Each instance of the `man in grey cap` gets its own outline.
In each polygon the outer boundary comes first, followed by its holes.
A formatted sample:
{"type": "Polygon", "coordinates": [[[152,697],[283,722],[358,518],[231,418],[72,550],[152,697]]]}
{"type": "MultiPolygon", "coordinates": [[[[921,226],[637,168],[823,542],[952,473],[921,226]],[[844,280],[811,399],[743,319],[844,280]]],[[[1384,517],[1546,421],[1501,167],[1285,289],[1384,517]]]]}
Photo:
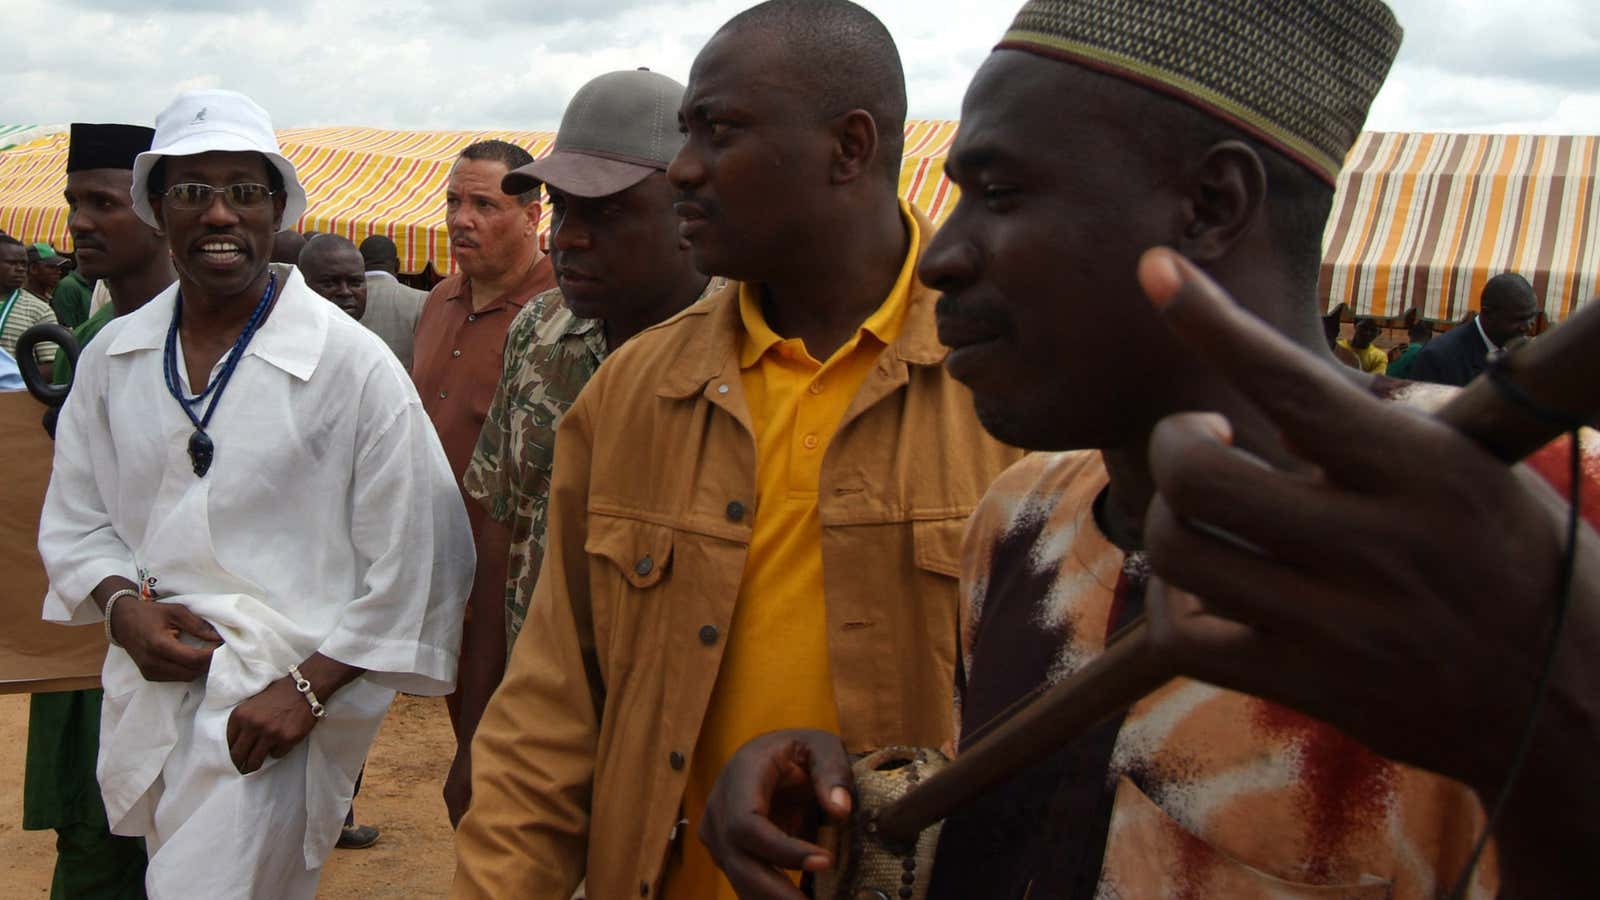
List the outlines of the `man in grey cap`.
{"type": "Polygon", "coordinates": [[[111,646],[104,667],[98,780],[113,833],[143,836],[150,856],[144,885],[151,897],[310,898],[348,808],[357,773],[396,690],[438,696],[452,690],[463,602],[474,563],[466,516],[439,441],[406,374],[379,339],[310,290],[296,267],[268,264],[274,230],[299,218],[307,202],[293,166],[281,155],[265,111],[241,94],[209,89],[182,94],[158,116],[152,147],[133,162],[133,211],[167,238],[178,282],[135,311],[114,320],[84,351],[60,417],[52,477],[40,523],[39,550],[50,580],[45,619],[103,627],[111,646]]]}
{"type": "MultiPolygon", "coordinates": [[[[682,141],[674,118],[685,88],[667,76],[644,70],[610,72],[586,83],[568,105],[551,155],[506,174],[501,189],[514,196],[546,185],[552,209],[552,254],[559,287],[539,295],[519,313],[508,331],[504,370],[463,483],[468,494],[483,503],[497,528],[510,529],[510,549],[503,602],[470,611],[468,628],[484,629],[483,648],[503,637],[508,650],[521,627],[543,556],[546,506],[557,423],[609,353],[639,331],[666,319],[704,295],[712,281],[695,269],[689,252],[679,244],[673,193],[664,171],[682,141]]],[[[453,821],[458,821],[470,796],[470,737],[504,670],[505,656],[484,653],[477,659],[463,661],[461,675],[463,735],[444,795],[453,821]]]]}

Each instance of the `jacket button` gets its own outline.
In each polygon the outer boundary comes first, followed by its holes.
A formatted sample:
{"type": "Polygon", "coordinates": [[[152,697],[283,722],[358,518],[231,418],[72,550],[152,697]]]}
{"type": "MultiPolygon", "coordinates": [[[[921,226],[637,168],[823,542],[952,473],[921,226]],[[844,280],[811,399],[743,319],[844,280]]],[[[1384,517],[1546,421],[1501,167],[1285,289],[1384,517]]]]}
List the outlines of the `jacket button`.
{"type": "Polygon", "coordinates": [[[735,522],[742,521],[745,515],[745,506],[739,501],[735,500],[728,503],[726,509],[726,515],[729,520],[735,522]]]}
{"type": "Polygon", "coordinates": [[[702,626],[698,633],[699,638],[702,643],[708,646],[715,644],[719,636],[719,631],[714,625],[709,625],[702,626]]]}
{"type": "Polygon", "coordinates": [[[673,770],[680,771],[684,768],[685,760],[684,755],[677,751],[674,751],[669,754],[669,764],[673,770]]]}
{"type": "Polygon", "coordinates": [[[634,568],[636,575],[640,577],[647,576],[653,569],[653,561],[650,555],[647,554],[638,560],[634,568]]]}
{"type": "Polygon", "coordinates": [[[470,314],[466,319],[470,322],[474,322],[479,317],[475,314],[470,314]]]}
{"type": "Polygon", "coordinates": [[[458,358],[462,356],[462,351],[456,349],[452,351],[452,358],[458,358]]]}

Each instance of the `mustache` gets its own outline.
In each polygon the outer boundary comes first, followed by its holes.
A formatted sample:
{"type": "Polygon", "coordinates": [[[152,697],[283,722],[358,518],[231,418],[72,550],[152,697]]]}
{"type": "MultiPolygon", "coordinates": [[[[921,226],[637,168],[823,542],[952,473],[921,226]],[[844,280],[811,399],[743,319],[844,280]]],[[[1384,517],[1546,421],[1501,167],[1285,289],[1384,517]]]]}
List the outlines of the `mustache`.
{"type": "Polygon", "coordinates": [[[697,195],[687,192],[679,191],[675,197],[674,206],[685,205],[694,207],[708,215],[715,209],[715,204],[697,195]]]}
{"type": "Polygon", "coordinates": [[[951,294],[942,294],[936,302],[935,309],[936,316],[940,318],[953,319],[991,326],[997,328],[1005,324],[1007,320],[1005,316],[998,308],[985,302],[959,298],[951,294]]]}

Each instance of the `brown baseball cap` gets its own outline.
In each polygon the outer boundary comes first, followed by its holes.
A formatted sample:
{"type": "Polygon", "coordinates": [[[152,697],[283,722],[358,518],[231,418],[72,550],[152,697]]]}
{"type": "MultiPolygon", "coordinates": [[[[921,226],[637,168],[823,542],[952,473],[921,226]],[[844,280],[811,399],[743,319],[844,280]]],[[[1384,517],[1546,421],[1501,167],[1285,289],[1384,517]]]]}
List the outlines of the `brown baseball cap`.
{"type": "Polygon", "coordinates": [[[646,69],[612,72],[596,77],[580,88],[565,110],[551,154],[507,173],[500,184],[506,194],[520,194],[546,183],[567,194],[583,197],[603,197],[628,189],[658,170],[663,172],[684,143],[676,118],[686,88],[675,80],[646,69]]]}

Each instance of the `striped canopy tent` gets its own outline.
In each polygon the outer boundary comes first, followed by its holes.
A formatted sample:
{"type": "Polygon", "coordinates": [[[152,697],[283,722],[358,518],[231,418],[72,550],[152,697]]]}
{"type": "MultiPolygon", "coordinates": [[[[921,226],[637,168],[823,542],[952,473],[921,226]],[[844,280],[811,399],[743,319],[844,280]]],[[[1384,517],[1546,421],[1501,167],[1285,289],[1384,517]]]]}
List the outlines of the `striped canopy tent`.
{"type": "Polygon", "coordinates": [[[1510,270],[1527,277],[1551,322],[1562,320],[1600,288],[1600,137],[1367,132],[1358,139],[1339,178],[1333,216],[1326,231],[1320,290],[1329,310],[1343,302],[1356,315],[1395,319],[1415,308],[1423,320],[1456,323],[1477,307],[1483,286],[1493,276],[1510,270]]]}
{"type": "MultiPolygon", "coordinates": [[[[459,151],[472,142],[494,138],[514,142],[539,157],[549,152],[554,136],[551,132],[503,131],[451,132],[416,132],[358,128],[305,128],[278,131],[278,138],[285,155],[294,163],[308,194],[308,211],[294,229],[339,233],[357,242],[374,233],[390,235],[399,248],[402,271],[415,274],[431,265],[440,274],[454,270],[443,220],[445,185],[449,169],[459,151]]],[[[62,193],[68,140],[63,130],[0,154],[0,230],[27,241],[44,240],[64,249],[71,248],[62,193]]],[[[912,121],[906,128],[906,156],[901,178],[902,192],[938,222],[953,206],[955,192],[942,175],[943,160],[957,123],[948,121],[912,121]]],[[[549,225],[547,206],[540,228],[549,225]]]]}
{"type": "Polygon", "coordinates": [[[63,126],[49,126],[19,124],[15,125],[0,125],[0,150],[4,150],[30,142],[50,134],[63,132],[67,129],[63,126]]]}
{"type": "MultiPolygon", "coordinates": [[[[1600,286],[1600,138],[1371,132],[1361,135],[1341,175],[1325,242],[1320,291],[1328,309],[1344,302],[1354,313],[1393,319],[1416,307],[1424,319],[1453,322],[1475,307],[1483,285],[1491,275],[1514,269],[1529,277],[1552,320],[1560,320],[1600,286]]],[[[528,131],[416,132],[358,128],[310,128],[279,131],[279,140],[307,187],[311,204],[296,229],[337,232],[358,241],[375,232],[390,235],[399,247],[404,272],[454,270],[443,221],[444,182],[455,155],[470,142],[491,138],[510,140],[538,155],[548,154],[554,134],[528,131]]],[[[67,137],[63,128],[47,129],[44,137],[0,153],[0,229],[20,238],[70,247],[62,194],[67,137]]],[[[952,210],[958,193],[941,173],[957,122],[915,119],[907,124],[900,191],[938,223],[952,210]]]]}

